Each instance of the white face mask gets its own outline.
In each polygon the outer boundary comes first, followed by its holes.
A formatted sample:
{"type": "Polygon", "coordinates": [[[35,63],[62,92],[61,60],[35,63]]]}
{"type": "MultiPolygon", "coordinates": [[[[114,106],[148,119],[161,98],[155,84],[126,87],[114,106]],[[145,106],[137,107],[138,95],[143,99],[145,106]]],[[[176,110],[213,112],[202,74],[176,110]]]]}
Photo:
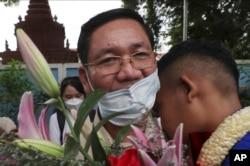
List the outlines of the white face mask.
{"type": "Polygon", "coordinates": [[[76,98],[72,98],[72,99],[67,100],[65,103],[66,108],[69,110],[74,109],[78,110],[83,101],[83,99],[76,98]]]}
{"type": "Polygon", "coordinates": [[[160,84],[157,72],[158,72],[157,68],[152,74],[136,83],[128,89],[123,89],[112,92],[106,94],[100,99],[98,103],[101,116],[104,118],[116,112],[124,112],[125,114],[120,115],[110,119],[110,122],[118,126],[125,126],[131,124],[135,124],[139,122],[143,117],[145,115],[146,115],[153,106],[155,101],[157,91],[160,89],[160,84]]]}

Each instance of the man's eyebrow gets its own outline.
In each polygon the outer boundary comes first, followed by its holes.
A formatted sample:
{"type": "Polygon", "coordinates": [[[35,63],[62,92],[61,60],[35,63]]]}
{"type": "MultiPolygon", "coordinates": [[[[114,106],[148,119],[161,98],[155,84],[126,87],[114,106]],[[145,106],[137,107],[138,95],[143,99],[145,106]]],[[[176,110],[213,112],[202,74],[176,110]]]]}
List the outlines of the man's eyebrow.
{"type": "Polygon", "coordinates": [[[142,47],[146,47],[145,42],[142,41],[142,42],[131,44],[130,48],[131,50],[138,49],[142,47]]]}
{"type": "MultiPolygon", "coordinates": [[[[115,47],[113,48],[103,48],[101,49],[96,53],[94,58],[97,59],[101,58],[103,55],[108,54],[113,54],[118,53],[120,48],[116,47],[118,48],[115,47]]],[[[129,51],[131,51],[132,52],[137,50],[138,49],[142,48],[143,49],[149,49],[147,50],[151,49],[150,46],[147,46],[144,41],[139,42],[133,43],[128,47],[129,51]]]]}
{"type": "Polygon", "coordinates": [[[113,53],[117,51],[113,48],[104,48],[102,49],[101,49],[96,53],[94,58],[97,59],[101,58],[103,55],[113,53]]]}

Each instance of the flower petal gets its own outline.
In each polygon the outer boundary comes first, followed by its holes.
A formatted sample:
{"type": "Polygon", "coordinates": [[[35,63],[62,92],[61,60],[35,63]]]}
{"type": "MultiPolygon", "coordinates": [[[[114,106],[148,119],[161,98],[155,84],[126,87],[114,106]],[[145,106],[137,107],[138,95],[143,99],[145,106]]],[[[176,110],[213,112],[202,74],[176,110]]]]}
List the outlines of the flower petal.
{"type": "Polygon", "coordinates": [[[173,146],[168,146],[170,147],[166,148],[166,150],[161,158],[158,163],[158,166],[162,166],[171,165],[179,166],[181,164],[179,163],[178,163],[176,155],[176,147],[175,145],[171,145],[173,146]]]}
{"type": "Polygon", "coordinates": [[[173,138],[174,143],[176,146],[176,156],[179,164],[180,163],[182,162],[182,147],[183,131],[183,123],[180,123],[175,132],[174,139],[173,138]]]}
{"type": "Polygon", "coordinates": [[[133,125],[131,125],[131,127],[133,130],[138,140],[139,142],[140,140],[140,143],[146,147],[148,147],[153,150],[154,148],[153,143],[150,141],[149,141],[147,137],[142,130],[141,130],[137,127],[133,125]]]}
{"type": "Polygon", "coordinates": [[[18,117],[18,126],[19,124],[18,133],[19,137],[24,139],[25,138],[35,138],[42,139],[42,136],[40,132],[35,118],[33,104],[33,96],[31,92],[25,92],[22,97],[21,100],[19,108],[18,117]]]}
{"type": "Polygon", "coordinates": [[[47,124],[46,119],[46,114],[48,110],[48,107],[44,107],[46,108],[42,109],[41,113],[39,117],[38,124],[38,126],[42,135],[43,139],[48,140],[50,140],[50,137],[47,124]]]}
{"type": "Polygon", "coordinates": [[[156,164],[146,152],[140,149],[138,149],[139,155],[143,165],[146,166],[158,166],[156,164]]]}
{"type": "Polygon", "coordinates": [[[155,139],[158,146],[161,147],[163,146],[165,142],[166,142],[164,137],[162,133],[161,118],[157,118],[156,122],[156,126],[154,127],[153,138],[157,138],[155,139]]]}
{"type": "Polygon", "coordinates": [[[141,141],[136,138],[136,137],[129,135],[131,136],[127,136],[127,137],[132,143],[136,148],[141,149],[145,151],[147,151],[148,148],[140,142],[141,141]]]}

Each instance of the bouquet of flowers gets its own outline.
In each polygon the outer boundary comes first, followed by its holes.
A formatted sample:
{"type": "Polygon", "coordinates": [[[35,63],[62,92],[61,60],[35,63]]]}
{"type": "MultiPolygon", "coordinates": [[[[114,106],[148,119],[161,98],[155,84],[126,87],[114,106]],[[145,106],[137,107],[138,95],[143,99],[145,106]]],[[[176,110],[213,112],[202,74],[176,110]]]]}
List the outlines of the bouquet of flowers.
{"type": "Polygon", "coordinates": [[[72,110],[72,114],[75,114],[75,122],[74,126],[69,119],[66,108],[63,103],[57,83],[50,69],[48,64],[39,50],[25,32],[21,28],[16,31],[19,48],[24,61],[33,78],[41,87],[44,92],[52,98],[42,104],[46,105],[41,112],[38,122],[35,120],[34,109],[33,96],[31,92],[25,92],[21,98],[18,116],[18,130],[16,134],[7,133],[0,137],[0,163],[7,165],[43,165],[47,163],[50,165],[109,165],[114,166],[133,165],[138,166],[142,165],[155,166],[175,165],[177,166],[182,165],[182,133],[183,125],[181,124],[177,129],[174,139],[166,142],[161,128],[160,121],[153,118],[152,134],[148,138],[140,129],[133,125],[125,127],[120,133],[118,137],[110,148],[114,153],[107,153],[102,144],[101,137],[98,132],[101,126],[113,117],[122,113],[115,113],[103,119],[96,125],[85,123],[91,110],[98,101],[105,93],[101,90],[96,90],[85,99],[78,111],[72,110]],[[68,136],[65,145],[61,146],[51,142],[46,121],[46,115],[49,106],[54,106],[63,112],[66,120],[72,132],[68,136]],[[124,150],[117,154],[117,148],[119,152],[119,146],[123,137],[131,127],[136,136],[128,136],[134,146],[134,148],[124,150]],[[87,138],[83,146],[81,143],[81,137],[87,138]],[[84,157],[80,159],[76,159],[79,154],[84,157]]]}

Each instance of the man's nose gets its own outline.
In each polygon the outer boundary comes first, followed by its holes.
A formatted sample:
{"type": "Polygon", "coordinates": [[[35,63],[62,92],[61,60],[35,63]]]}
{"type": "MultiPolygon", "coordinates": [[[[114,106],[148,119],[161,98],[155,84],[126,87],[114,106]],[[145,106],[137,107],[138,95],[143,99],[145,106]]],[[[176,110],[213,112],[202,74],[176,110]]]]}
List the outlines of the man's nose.
{"type": "Polygon", "coordinates": [[[136,79],[141,78],[142,74],[141,71],[134,68],[132,63],[130,59],[130,57],[126,57],[125,59],[124,57],[120,65],[120,71],[118,72],[117,79],[118,77],[119,81],[128,80],[132,80],[136,79]]]}

